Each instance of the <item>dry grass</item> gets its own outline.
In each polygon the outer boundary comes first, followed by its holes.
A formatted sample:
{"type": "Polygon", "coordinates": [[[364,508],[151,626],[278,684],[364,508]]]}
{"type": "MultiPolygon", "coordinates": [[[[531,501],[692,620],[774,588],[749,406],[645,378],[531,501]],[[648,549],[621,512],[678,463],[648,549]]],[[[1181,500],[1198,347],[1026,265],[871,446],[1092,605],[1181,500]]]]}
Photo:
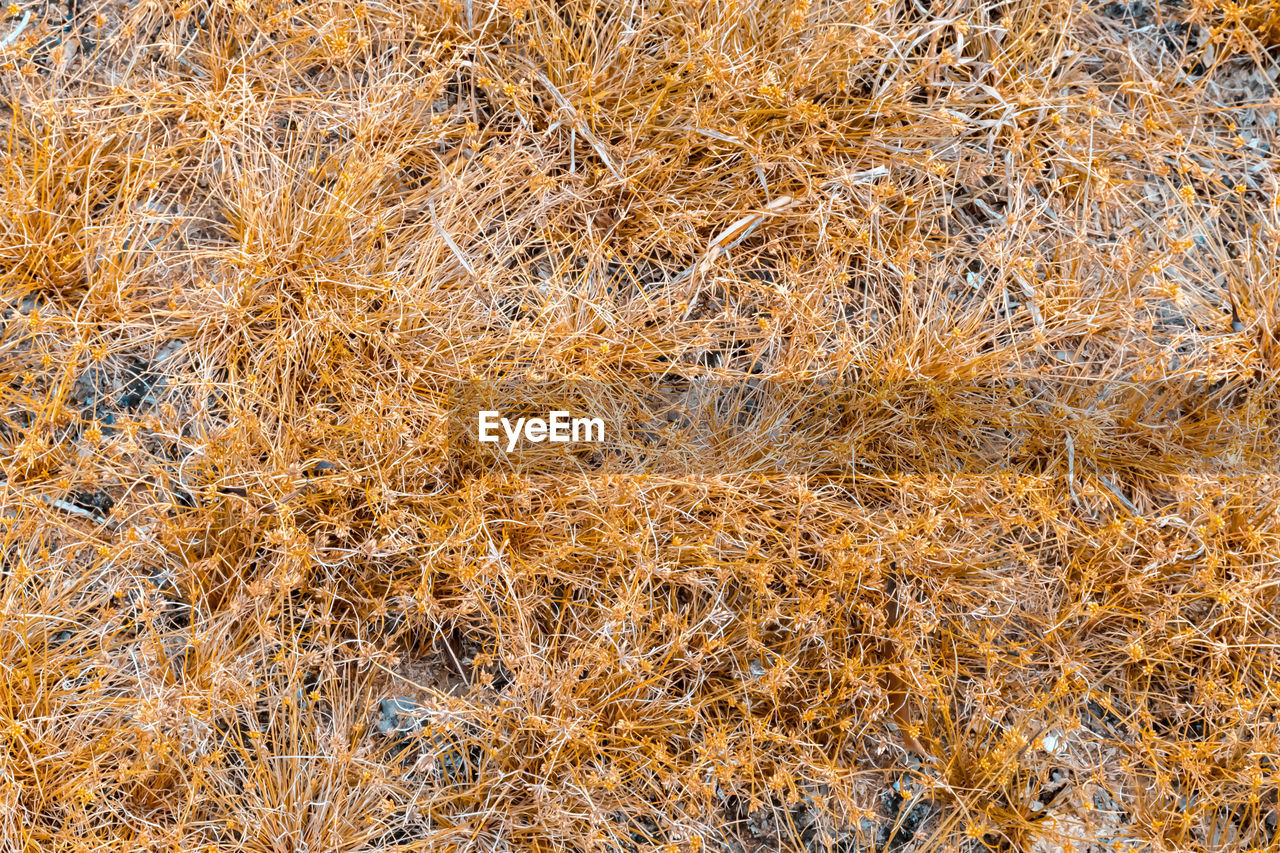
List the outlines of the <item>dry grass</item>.
{"type": "Polygon", "coordinates": [[[19,1],[0,17],[0,515],[3,519],[0,644],[0,836],[5,850],[1215,850],[1276,849],[1280,682],[1280,467],[1280,172],[1276,171],[1276,3],[1117,4],[741,0],[301,2],[70,2],[68,8],[19,1]],[[614,412],[635,412],[661,372],[773,382],[772,423],[710,442],[697,434],[605,459],[574,452],[496,460],[450,439],[460,379],[550,375],[614,412]],[[379,699],[412,696],[425,711],[404,739],[377,732],[379,699]]]}

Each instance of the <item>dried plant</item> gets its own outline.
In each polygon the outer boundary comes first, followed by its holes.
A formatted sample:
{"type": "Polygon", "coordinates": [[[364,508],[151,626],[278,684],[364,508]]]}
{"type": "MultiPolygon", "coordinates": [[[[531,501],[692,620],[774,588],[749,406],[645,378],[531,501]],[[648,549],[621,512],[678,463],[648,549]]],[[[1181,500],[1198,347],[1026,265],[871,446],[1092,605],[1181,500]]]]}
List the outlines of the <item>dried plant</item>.
{"type": "Polygon", "coordinates": [[[16,2],[0,14],[0,562],[0,835],[11,850],[1081,850],[1277,850],[1280,497],[1280,228],[1274,4],[919,3],[914,0],[413,0],[398,2],[16,2]],[[548,377],[632,430],[613,454],[580,448],[505,457],[457,441],[459,387],[494,379],[512,406],[548,377]],[[768,401],[713,400],[717,416],[648,444],[642,414],[668,380],[701,376],[768,401]]]}

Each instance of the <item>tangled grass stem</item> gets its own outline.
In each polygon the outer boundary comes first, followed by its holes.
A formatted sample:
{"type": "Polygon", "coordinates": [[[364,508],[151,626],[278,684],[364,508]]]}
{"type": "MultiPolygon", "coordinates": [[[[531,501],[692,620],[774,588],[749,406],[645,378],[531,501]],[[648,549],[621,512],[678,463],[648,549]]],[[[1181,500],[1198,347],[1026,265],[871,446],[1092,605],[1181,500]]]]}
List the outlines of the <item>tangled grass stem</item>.
{"type": "Polygon", "coordinates": [[[1280,391],[1280,227],[1274,3],[920,3],[904,0],[469,0],[462,2],[83,0],[0,9],[0,847],[17,850],[1076,850],[1218,851],[1277,848],[1280,733],[1277,471],[1280,391]],[[609,425],[609,444],[499,449],[467,440],[458,402],[476,388],[521,416],[572,405],[609,425]]]}

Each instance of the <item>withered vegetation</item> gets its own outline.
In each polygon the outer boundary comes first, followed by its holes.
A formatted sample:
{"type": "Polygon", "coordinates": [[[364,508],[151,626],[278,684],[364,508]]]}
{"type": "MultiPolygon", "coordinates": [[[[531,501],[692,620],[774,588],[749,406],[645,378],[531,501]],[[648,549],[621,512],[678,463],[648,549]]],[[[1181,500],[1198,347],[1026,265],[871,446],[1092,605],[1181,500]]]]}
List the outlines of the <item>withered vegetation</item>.
{"type": "Polygon", "coordinates": [[[1232,850],[1276,849],[1280,692],[1280,466],[1280,179],[1276,155],[1276,0],[1086,4],[1073,0],[361,0],[20,0],[0,11],[0,847],[16,851],[1232,850]],[[745,429],[714,446],[658,445],[645,458],[577,452],[504,465],[449,443],[451,387],[460,379],[533,375],[596,383],[624,408],[650,376],[699,373],[776,382],[792,415],[832,382],[853,390],[811,430],[745,429]]]}

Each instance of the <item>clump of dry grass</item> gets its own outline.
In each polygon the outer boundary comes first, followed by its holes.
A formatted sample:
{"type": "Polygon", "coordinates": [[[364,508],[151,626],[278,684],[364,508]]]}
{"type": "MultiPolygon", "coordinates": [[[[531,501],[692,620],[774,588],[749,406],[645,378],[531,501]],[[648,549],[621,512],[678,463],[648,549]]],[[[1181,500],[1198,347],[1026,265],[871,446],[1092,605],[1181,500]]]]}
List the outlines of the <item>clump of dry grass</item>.
{"type": "Polygon", "coordinates": [[[1259,4],[1126,11],[1068,3],[755,2],[158,2],[12,6],[0,24],[0,294],[0,515],[4,520],[0,608],[0,833],[12,850],[700,850],[742,844],[784,849],[1273,849],[1277,844],[1277,437],[1280,319],[1273,29],[1259,4]],[[659,374],[769,383],[773,409],[717,443],[694,430],[640,452],[491,457],[451,440],[459,382],[548,376],[618,412],[640,411],[659,374]],[[376,731],[379,700],[412,696],[422,712],[399,738],[376,731]],[[1204,25],[1230,47],[1209,58],[1187,28],[1204,25]]]}
{"type": "Polygon", "coordinates": [[[1243,3],[1229,2],[1220,3],[1214,2],[1192,4],[1191,18],[1211,21],[1211,36],[1215,41],[1226,44],[1230,48],[1242,49],[1258,56],[1260,51],[1280,45],[1280,6],[1272,0],[1257,0],[1243,3]]]}

